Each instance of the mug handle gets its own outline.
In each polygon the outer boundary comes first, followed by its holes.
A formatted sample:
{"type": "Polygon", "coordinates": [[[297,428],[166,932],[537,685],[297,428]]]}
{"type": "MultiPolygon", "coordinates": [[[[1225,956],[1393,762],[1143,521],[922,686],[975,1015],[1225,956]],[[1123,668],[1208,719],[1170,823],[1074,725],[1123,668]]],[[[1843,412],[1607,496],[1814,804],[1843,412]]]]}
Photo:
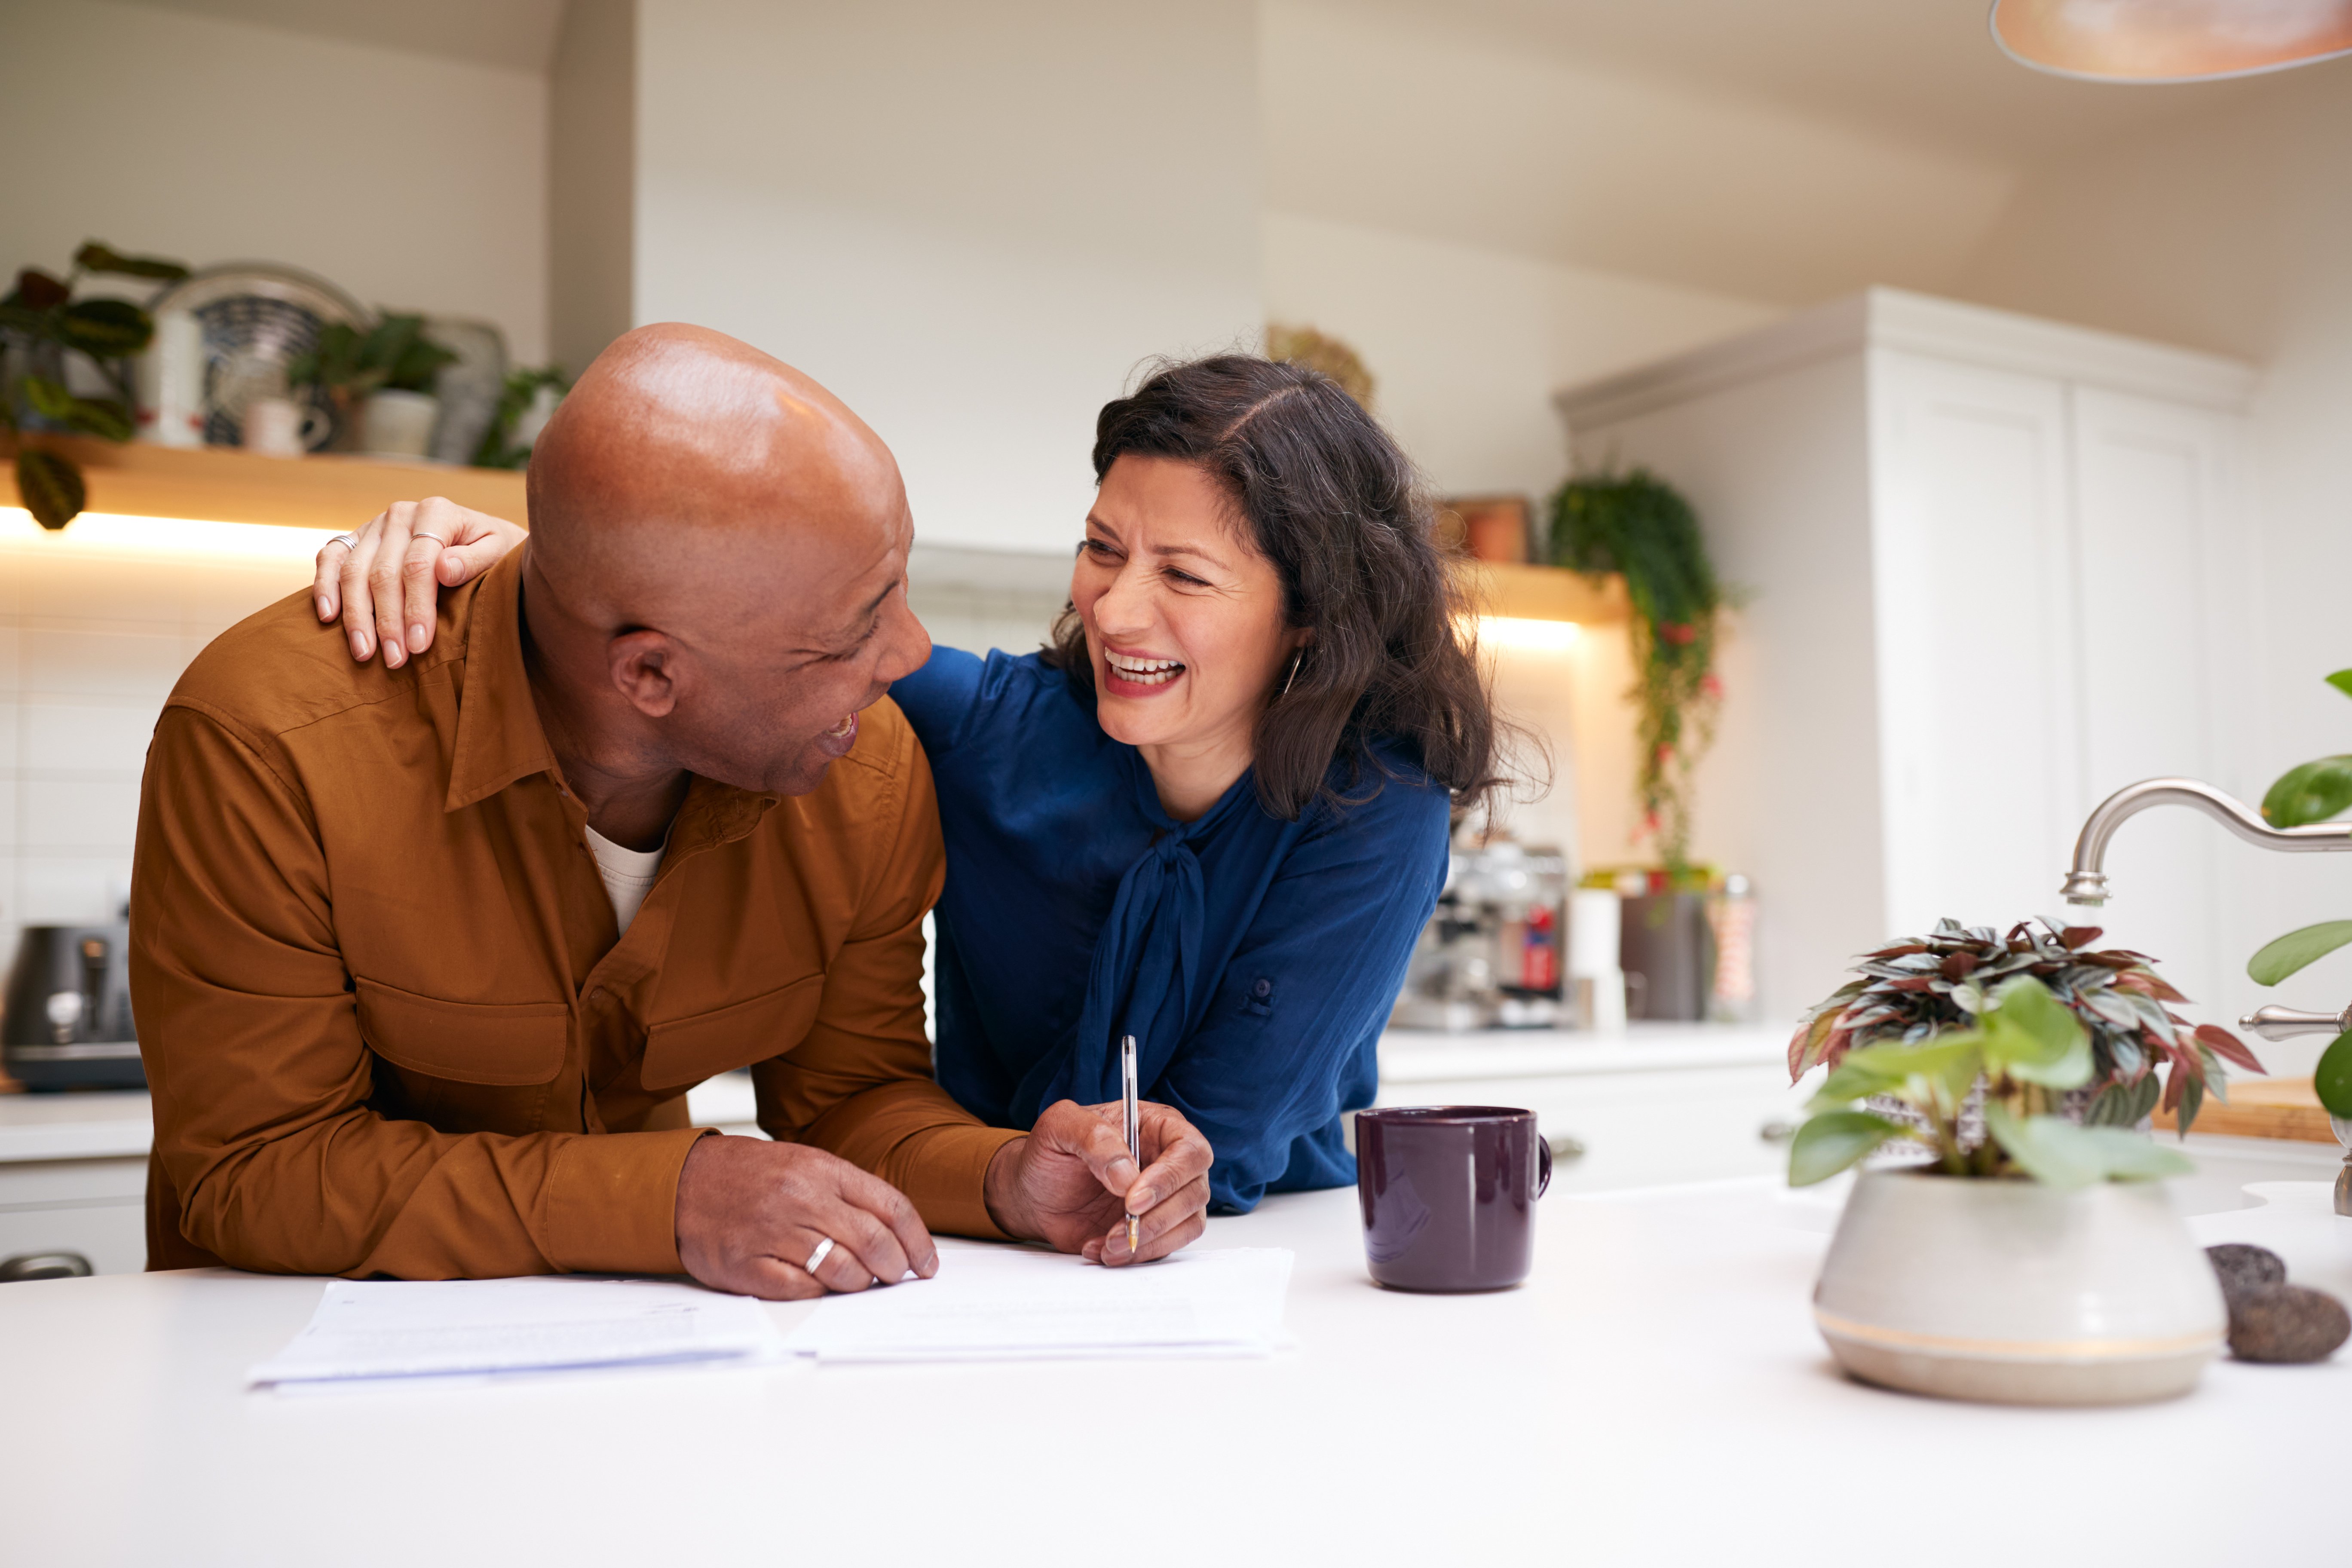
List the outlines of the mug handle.
{"type": "Polygon", "coordinates": [[[1536,1137],[1539,1153],[1539,1177],[1535,1197],[1540,1199],[1546,1193],[1553,1174],[1553,1158],[1549,1140],[1543,1135],[1538,1127],[1536,1137]]]}
{"type": "Polygon", "coordinates": [[[298,437],[307,451],[313,444],[332,431],[332,420],[331,416],[315,405],[302,404],[303,416],[299,427],[298,437]]]}

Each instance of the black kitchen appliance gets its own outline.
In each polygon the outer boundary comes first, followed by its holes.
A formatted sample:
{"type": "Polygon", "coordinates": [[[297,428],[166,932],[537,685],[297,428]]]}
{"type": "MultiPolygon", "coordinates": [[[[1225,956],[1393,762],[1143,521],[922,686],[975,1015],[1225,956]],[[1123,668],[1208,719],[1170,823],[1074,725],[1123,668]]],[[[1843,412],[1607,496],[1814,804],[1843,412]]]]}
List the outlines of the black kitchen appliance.
{"type": "Polygon", "coordinates": [[[133,1023],[128,985],[126,922],[79,926],[39,926],[24,928],[9,974],[0,1022],[0,1058],[10,1074],[33,1090],[142,1087],[145,1081],[133,1023]]]}

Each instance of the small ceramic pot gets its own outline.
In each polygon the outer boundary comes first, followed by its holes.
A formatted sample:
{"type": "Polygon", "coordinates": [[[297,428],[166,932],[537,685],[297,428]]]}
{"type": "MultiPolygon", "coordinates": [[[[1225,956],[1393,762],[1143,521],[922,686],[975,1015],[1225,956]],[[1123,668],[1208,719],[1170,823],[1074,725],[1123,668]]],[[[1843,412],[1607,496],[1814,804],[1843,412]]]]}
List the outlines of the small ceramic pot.
{"type": "Polygon", "coordinates": [[[2227,1311],[2213,1270],[2158,1183],[2105,1183],[2069,1193],[2023,1180],[1979,1180],[1885,1170],[1861,1174],[1847,1202],[1815,1292],[1815,1321],[1843,1369],[1864,1381],[1921,1394],[2001,1403],[2052,1405],[2123,1404],[2173,1397],[2189,1391],[2223,1342],[2227,1311]]]}
{"type": "Polygon", "coordinates": [[[366,454],[422,458],[427,455],[441,405],[438,399],[425,394],[383,389],[369,395],[362,408],[361,447],[366,454]]]}

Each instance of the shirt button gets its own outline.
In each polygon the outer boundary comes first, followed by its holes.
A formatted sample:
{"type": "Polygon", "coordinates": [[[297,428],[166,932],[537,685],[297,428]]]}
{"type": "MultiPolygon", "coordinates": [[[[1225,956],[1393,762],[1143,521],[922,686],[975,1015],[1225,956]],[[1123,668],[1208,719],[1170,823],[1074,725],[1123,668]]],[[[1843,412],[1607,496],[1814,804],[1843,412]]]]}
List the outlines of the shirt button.
{"type": "Polygon", "coordinates": [[[593,1005],[603,1006],[609,999],[609,994],[604,987],[598,985],[592,988],[589,994],[589,1001],[593,1005]]]}
{"type": "Polygon", "coordinates": [[[1253,986],[1253,994],[1261,998],[1269,995],[1272,988],[1270,980],[1263,977],[1256,980],[1253,986]]]}

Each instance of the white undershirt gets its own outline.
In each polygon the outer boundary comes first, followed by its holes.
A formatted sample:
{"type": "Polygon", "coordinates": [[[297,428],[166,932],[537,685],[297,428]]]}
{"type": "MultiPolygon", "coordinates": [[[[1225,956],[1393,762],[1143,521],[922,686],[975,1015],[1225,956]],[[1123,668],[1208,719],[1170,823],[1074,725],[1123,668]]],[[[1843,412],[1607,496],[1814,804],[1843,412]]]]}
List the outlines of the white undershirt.
{"type": "Polygon", "coordinates": [[[667,833],[662,845],[651,851],[634,851],[608,840],[592,827],[585,827],[586,838],[613,905],[620,933],[625,936],[654,881],[667,849],[667,833]]]}

